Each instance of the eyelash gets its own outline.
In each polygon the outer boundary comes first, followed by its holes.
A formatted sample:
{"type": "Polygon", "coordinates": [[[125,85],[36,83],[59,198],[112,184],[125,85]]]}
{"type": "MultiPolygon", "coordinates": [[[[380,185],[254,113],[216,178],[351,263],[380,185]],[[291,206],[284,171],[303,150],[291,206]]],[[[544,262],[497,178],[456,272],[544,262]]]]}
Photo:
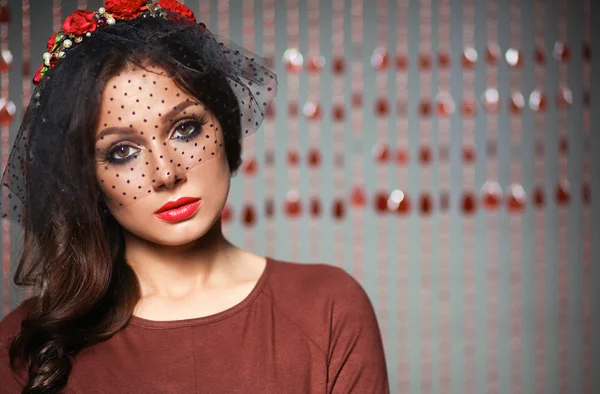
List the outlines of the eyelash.
{"type": "MultiPolygon", "coordinates": [[[[177,138],[175,140],[186,142],[198,137],[202,132],[204,126],[208,121],[205,115],[194,119],[187,119],[178,123],[174,128],[176,133],[181,126],[189,127],[193,125],[195,129],[190,134],[177,138]]],[[[120,142],[117,142],[108,149],[104,151],[102,155],[104,158],[103,164],[107,162],[115,165],[123,165],[134,159],[137,155],[137,153],[130,154],[124,158],[120,159],[115,158],[114,155],[120,147],[135,148],[131,145],[120,142]]]]}

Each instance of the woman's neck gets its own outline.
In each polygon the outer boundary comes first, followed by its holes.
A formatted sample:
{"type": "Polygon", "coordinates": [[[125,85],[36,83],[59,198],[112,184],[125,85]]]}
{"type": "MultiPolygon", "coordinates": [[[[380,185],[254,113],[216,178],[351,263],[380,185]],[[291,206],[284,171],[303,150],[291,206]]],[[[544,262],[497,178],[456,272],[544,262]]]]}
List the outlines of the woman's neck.
{"type": "Polygon", "coordinates": [[[156,244],[140,238],[131,233],[125,232],[125,258],[136,274],[140,283],[142,297],[185,298],[214,285],[226,282],[236,260],[244,252],[229,242],[223,235],[220,220],[202,237],[189,244],[173,246],[156,244]]]}

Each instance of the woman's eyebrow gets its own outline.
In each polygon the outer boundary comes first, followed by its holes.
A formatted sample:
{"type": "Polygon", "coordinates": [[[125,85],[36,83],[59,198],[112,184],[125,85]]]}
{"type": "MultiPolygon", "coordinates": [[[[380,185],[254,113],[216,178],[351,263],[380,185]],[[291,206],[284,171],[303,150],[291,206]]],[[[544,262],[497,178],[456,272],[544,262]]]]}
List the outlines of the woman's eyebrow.
{"type": "Polygon", "coordinates": [[[97,137],[96,140],[97,141],[103,138],[108,135],[129,135],[134,134],[134,132],[132,128],[119,127],[107,127],[100,132],[97,137]]]}
{"type": "Polygon", "coordinates": [[[168,122],[176,115],[184,109],[190,106],[195,105],[201,105],[200,103],[188,99],[186,100],[181,102],[175,106],[165,114],[163,115],[162,119],[164,124],[168,122]]]}
{"type": "MultiPolygon", "coordinates": [[[[173,117],[186,108],[193,105],[202,105],[195,101],[190,100],[186,100],[181,102],[175,106],[165,114],[162,116],[162,120],[163,124],[169,122],[173,117]]],[[[103,138],[108,135],[130,135],[135,133],[134,128],[118,127],[107,127],[102,130],[97,136],[96,140],[99,140],[103,138]]]]}

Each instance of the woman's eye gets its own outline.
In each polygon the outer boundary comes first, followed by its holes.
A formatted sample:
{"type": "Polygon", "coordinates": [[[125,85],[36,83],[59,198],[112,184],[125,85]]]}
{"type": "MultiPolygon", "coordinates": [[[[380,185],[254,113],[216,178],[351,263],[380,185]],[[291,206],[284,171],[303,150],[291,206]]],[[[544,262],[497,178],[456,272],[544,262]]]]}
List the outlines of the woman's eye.
{"type": "Polygon", "coordinates": [[[182,136],[184,137],[189,135],[192,134],[195,128],[192,122],[187,122],[177,126],[175,130],[175,137],[182,136]]]}
{"type": "Polygon", "coordinates": [[[180,124],[176,126],[173,134],[172,139],[176,139],[185,140],[192,139],[200,133],[205,122],[203,119],[201,122],[197,121],[187,121],[180,124]]]}
{"type": "Polygon", "coordinates": [[[132,155],[137,151],[134,147],[127,145],[120,145],[115,148],[112,153],[112,158],[116,160],[122,160],[132,155]]]}

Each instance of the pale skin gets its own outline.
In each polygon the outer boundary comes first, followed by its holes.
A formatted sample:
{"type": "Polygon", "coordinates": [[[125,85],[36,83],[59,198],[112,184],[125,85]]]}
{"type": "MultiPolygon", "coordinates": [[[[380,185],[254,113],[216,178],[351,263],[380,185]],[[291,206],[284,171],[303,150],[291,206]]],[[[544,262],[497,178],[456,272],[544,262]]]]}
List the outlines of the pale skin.
{"type": "MultiPolygon", "coordinates": [[[[224,147],[218,150],[213,158],[186,170],[170,161],[174,154],[163,147],[181,135],[173,132],[177,122],[204,115],[223,139],[219,122],[209,110],[202,105],[188,107],[173,116],[173,122],[163,124],[163,119],[157,114],[165,114],[184,100],[198,101],[180,88],[165,75],[150,74],[142,69],[130,66],[108,82],[103,92],[96,137],[106,128],[128,126],[133,135],[105,134],[96,141],[96,148],[105,151],[119,144],[124,145],[116,157],[136,154],[150,162],[153,171],[145,173],[156,181],[151,183],[152,193],[119,206],[121,191],[126,190],[125,177],[115,178],[116,188],[100,183],[108,209],[125,230],[126,260],[137,276],[141,287],[141,298],[134,311],[135,316],[145,319],[162,321],[187,319],[211,315],[227,309],[241,302],[252,290],[266,265],[266,258],[236,247],[224,237],[221,225],[221,213],[229,194],[231,176],[224,147]],[[187,219],[176,223],[167,222],[156,217],[153,213],[166,203],[181,197],[201,198],[202,203],[194,215],[187,219]],[[162,125],[156,128],[148,125],[162,125]]],[[[104,164],[97,164],[98,178],[104,177],[104,164]]],[[[160,73],[160,68],[150,70],[160,73]]],[[[191,132],[189,127],[183,133],[191,132]]]]}

